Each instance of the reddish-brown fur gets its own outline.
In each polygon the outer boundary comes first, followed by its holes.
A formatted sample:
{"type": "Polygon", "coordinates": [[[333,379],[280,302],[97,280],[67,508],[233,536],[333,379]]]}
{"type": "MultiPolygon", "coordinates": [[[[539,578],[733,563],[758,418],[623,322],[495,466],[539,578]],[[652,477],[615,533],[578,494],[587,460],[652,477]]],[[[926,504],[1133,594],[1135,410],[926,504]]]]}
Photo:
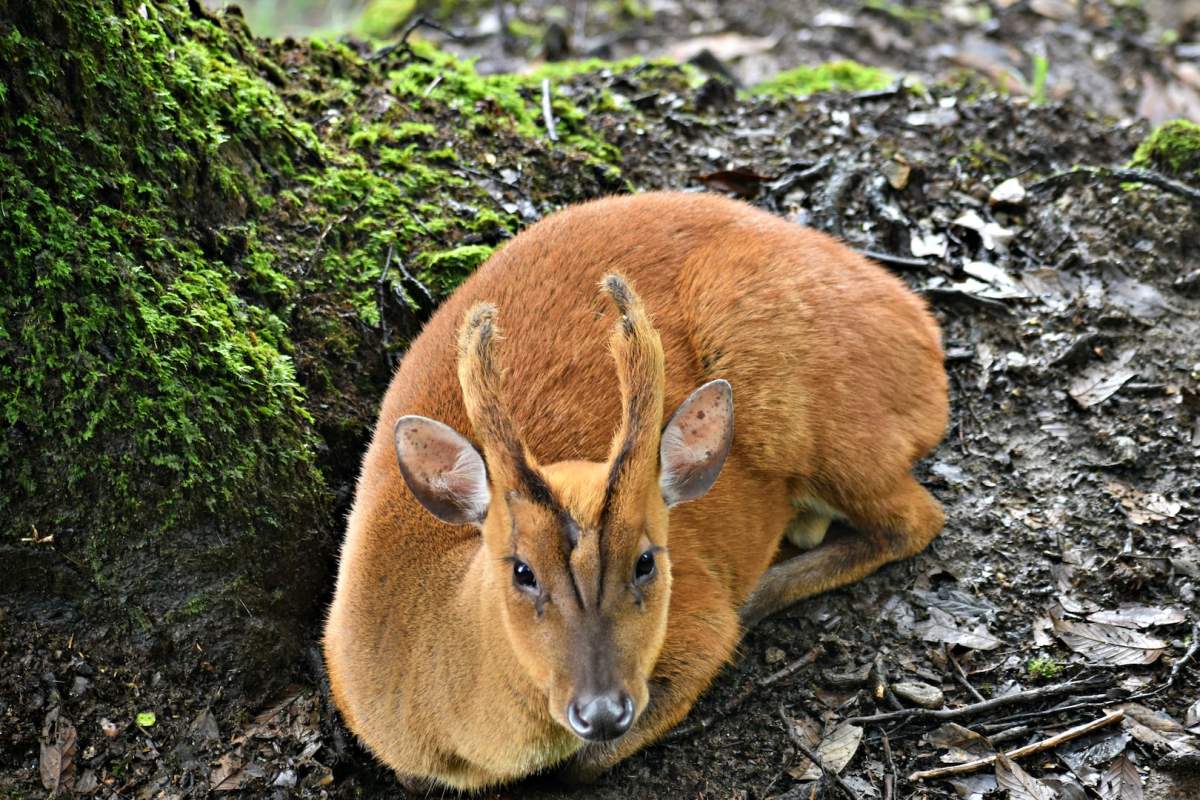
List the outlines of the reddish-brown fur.
{"type": "Polygon", "coordinates": [[[504,246],[437,311],[405,357],[384,398],[374,438],[365,457],[325,636],[325,651],[333,693],[348,725],[379,758],[405,777],[465,788],[488,786],[564,762],[579,775],[592,775],[664,734],[683,717],[735,649],[742,627],[800,598],[850,582],[924,548],[944,524],[940,506],[911,476],[912,465],[942,439],[947,417],[947,387],[937,326],[922,301],[893,276],[828,236],[716,196],[660,193],[595,201],[548,217],[504,246]],[[393,428],[403,415],[425,415],[482,444],[493,502],[482,528],[441,523],[415,500],[398,468],[393,428]],[[657,489],[658,430],[694,389],[717,377],[731,383],[737,428],[720,477],[704,498],[666,509],[657,489]],[[586,745],[565,726],[562,709],[579,688],[578,652],[588,647],[590,593],[606,580],[614,587],[595,603],[613,661],[604,668],[633,696],[639,716],[630,731],[612,743],[586,745]],[[500,415],[555,498],[584,529],[574,550],[563,550],[558,523],[517,484],[521,452],[507,452],[488,415],[500,415]],[[641,403],[653,415],[608,513],[601,510],[611,462],[628,433],[622,406],[641,403]],[[831,515],[846,519],[855,530],[772,567],[789,524],[818,542],[831,515]],[[515,588],[505,557],[510,546],[534,562],[550,604],[540,611],[515,588]],[[636,605],[624,592],[638,552],[660,544],[660,573],[636,605]],[[634,291],[627,343],[599,282],[616,271],[634,291]],[[579,610],[564,599],[566,579],[583,586],[579,610]],[[605,512],[617,520],[606,540],[592,532],[605,512]],[[651,396],[655,371],[665,375],[660,398],[651,396]],[[638,324],[637,295],[649,321],[638,324]],[[632,383],[623,397],[617,374],[632,383]]]}

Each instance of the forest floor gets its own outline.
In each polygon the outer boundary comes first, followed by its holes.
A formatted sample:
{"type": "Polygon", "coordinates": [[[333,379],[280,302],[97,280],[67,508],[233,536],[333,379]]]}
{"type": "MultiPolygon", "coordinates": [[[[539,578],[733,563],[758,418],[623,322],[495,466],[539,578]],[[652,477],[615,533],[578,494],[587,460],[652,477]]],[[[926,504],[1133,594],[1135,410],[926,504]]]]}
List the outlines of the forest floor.
{"type": "MultiPolygon", "coordinates": [[[[1200,658],[1196,655],[1200,575],[1200,204],[1180,191],[1135,185],[1105,170],[1053,178],[1080,165],[1122,168],[1150,128],[1112,119],[1159,115],[1162,102],[1189,114],[1189,63],[1097,16],[1082,24],[1055,19],[1054,3],[1018,3],[989,22],[948,19],[941,9],[987,4],[928,4],[930,17],[902,17],[888,10],[829,11],[821,4],[747,2],[691,3],[619,30],[602,19],[565,23],[588,48],[607,55],[695,50],[700,35],[722,66],[749,83],[806,60],[845,57],[921,76],[924,85],[779,101],[734,93],[716,82],[663,81],[660,70],[601,71],[565,80],[578,101],[607,92],[618,100],[589,121],[623,152],[622,169],[634,188],[729,191],[795,221],[835,232],[856,248],[875,254],[929,300],[944,330],[953,418],[945,441],[917,470],[948,510],[947,528],[925,553],[851,586],[804,602],[749,631],[739,653],[677,731],[582,790],[541,778],[484,797],[714,798],[905,797],[1000,797],[996,781],[1024,781],[1023,771],[987,766],[955,777],[914,780],[910,774],[1033,743],[1114,712],[1102,728],[1017,763],[1033,775],[1012,797],[1047,797],[1038,781],[1064,797],[1134,798],[1200,798],[1200,658]],[[1030,46],[1051,53],[1045,103],[986,90],[977,77],[942,83],[946,64],[991,73],[1002,62],[1031,93],[1030,46]],[[840,770],[844,790],[810,769],[797,741],[840,770]],[[965,711],[935,718],[916,703],[965,711]]],[[[318,658],[299,666],[287,691],[219,714],[193,707],[186,685],[164,690],[157,675],[129,669],[123,654],[98,648],[82,655],[48,617],[46,629],[11,626],[0,660],[0,694],[20,698],[26,719],[70,699],[73,727],[55,724],[11,736],[41,759],[0,782],[0,795],[31,796],[57,754],[72,763],[75,791],[100,796],[199,797],[212,789],[248,796],[401,796],[402,790],[340,727],[324,698],[318,658]],[[170,698],[153,719],[122,716],[130,690],[170,698]]],[[[448,45],[484,56],[480,67],[518,69],[539,51],[537,35],[504,45],[486,16],[443,23],[473,38],[448,45]]],[[[521,8],[529,31],[545,31],[540,1],[521,8]]],[[[520,183],[496,176],[508,192],[520,183]]]]}

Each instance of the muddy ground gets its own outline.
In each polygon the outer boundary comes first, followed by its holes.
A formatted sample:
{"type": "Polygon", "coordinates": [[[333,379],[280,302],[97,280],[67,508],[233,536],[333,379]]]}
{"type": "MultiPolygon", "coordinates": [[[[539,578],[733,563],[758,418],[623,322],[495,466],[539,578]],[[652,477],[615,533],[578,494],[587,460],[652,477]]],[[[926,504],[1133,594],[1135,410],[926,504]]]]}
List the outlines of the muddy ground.
{"type": "MultiPolygon", "coordinates": [[[[1097,175],[1043,181],[1078,165],[1121,166],[1149,128],[1129,120],[1145,99],[1141,70],[1162,79],[1185,62],[1110,24],[1056,21],[1021,4],[995,3],[997,25],[979,34],[1017,51],[1058,24],[1090,31],[1084,52],[1107,52],[1112,69],[1081,67],[1109,88],[1053,92],[1044,106],[997,93],[975,77],[944,85],[774,103],[746,99],[713,82],[697,87],[650,73],[595,74],[569,84],[580,99],[607,90],[621,99],[593,120],[624,153],[624,172],[634,187],[729,191],[795,221],[836,232],[854,246],[877,254],[930,301],[944,329],[954,413],[946,440],[918,471],[947,508],[948,526],[927,552],[850,587],[799,604],[748,633],[738,656],[673,736],[619,766],[593,787],[568,789],[545,777],[486,797],[749,798],[841,796],[827,780],[807,780],[795,738],[839,762],[828,735],[848,719],[913,707],[912,692],[942,693],[947,709],[1038,687],[1079,682],[1065,691],[1002,705],[952,720],[1006,748],[1019,747],[1120,709],[1124,714],[1091,736],[1019,762],[1066,797],[1131,797],[1138,781],[1147,797],[1200,798],[1194,750],[1200,746],[1200,661],[1194,655],[1200,552],[1200,205],[1178,195],[1097,175]],[[997,205],[988,196],[1013,177],[1022,189],[997,205]]],[[[317,653],[251,705],[223,702],[221,675],[197,674],[194,686],[165,686],[143,658],[106,648],[100,631],[83,651],[72,637],[78,621],[49,606],[0,613],[0,720],[40,720],[0,731],[7,776],[0,776],[0,796],[42,796],[48,758],[70,754],[76,791],[103,797],[197,797],[216,789],[243,796],[322,797],[402,796],[400,787],[348,738],[325,702],[317,653]],[[155,698],[156,720],[135,718],[142,698],[155,698]],[[43,717],[56,705],[72,725],[43,717]]],[[[855,11],[839,25],[815,26],[816,4],[795,3],[774,15],[750,3],[718,4],[701,31],[702,4],[680,4],[634,33],[610,27],[613,55],[731,28],[746,37],[787,31],[772,63],[845,55],[938,78],[930,53],[941,43],[959,47],[970,29],[944,19],[924,27],[878,11],[855,11]],[[905,41],[870,50],[877,25],[892,26],[905,41]]],[[[989,749],[976,736],[916,717],[854,723],[842,778],[857,797],[986,797],[996,784],[991,766],[952,782],[907,777],[989,749]]],[[[515,57],[473,17],[451,23],[479,34],[470,47],[511,67],[539,50],[532,38],[515,57]]],[[[759,76],[749,55],[722,63],[747,81],[759,76]]],[[[1085,3],[1113,16],[1125,8],[1085,3]]],[[[539,3],[520,12],[536,20],[539,3]]]]}

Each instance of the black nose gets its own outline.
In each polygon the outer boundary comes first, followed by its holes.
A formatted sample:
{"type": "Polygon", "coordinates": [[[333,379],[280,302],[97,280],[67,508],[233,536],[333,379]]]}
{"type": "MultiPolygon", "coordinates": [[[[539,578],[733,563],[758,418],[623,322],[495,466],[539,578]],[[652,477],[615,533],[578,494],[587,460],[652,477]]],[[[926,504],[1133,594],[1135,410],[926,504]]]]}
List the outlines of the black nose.
{"type": "Polygon", "coordinates": [[[605,741],[618,738],[626,732],[633,722],[635,709],[633,699],[624,692],[610,692],[605,694],[595,695],[586,694],[578,697],[569,704],[567,711],[568,721],[573,731],[580,737],[589,741],[605,741]]]}

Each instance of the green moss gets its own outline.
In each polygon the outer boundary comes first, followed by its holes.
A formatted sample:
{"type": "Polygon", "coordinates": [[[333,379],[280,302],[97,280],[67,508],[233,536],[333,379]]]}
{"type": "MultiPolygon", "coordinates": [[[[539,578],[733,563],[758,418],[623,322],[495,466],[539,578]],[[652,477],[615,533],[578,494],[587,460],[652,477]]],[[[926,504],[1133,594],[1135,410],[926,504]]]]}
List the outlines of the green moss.
{"type": "Polygon", "coordinates": [[[1063,665],[1047,657],[1037,657],[1027,662],[1026,668],[1028,673],[1032,676],[1037,678],[1048,679],[1054,678],[1062,672],[1063,665]]]}
{"type": "Polygon", "coordinates": [[[1172,176],[1194,179],[1200,179],[1200,125],[1184,119],[1177,119],[1161,124],[1138,146],[1130,163],[1131,167],[1156,170],[1172,176]]]}
{"type": "Polygon", "coordinates": [[[412,15],[418,6],[417,0],[371,0],[363,8],[362,12],[354,26],[356,32],[366,37],[380,39],[388,37],[400,29],[412,15]]]}
{"type": "Polygon", "coordinates": [[[464,245],[443,251],[423,253],[419,258],[421,270],[418,276],[426,285],[439,291],[447,291],[466,277],[493,253],[494,247],[482,245],[464,245]]]}
{"type": "Polygon", "coordinates": [[[805,97],[818,92],[829,91],[868,91],[882,89],[892,84],[893,78],[887,72],[852,61],[845,60],[830,62],[813,67],[803,66],[785,71],[768,80],[758,84],[750,89],[752,94],[778,99],[805,97]]]}
{"type": "Polygon", "coordinates": [[[334,488],[351,481],[394,355],[420,327],[420,318],[518,228],[518,219],[484,188],[503,165],[553,189],[556,200],[591,196],[617,189],[619,153],[589,126],[589,113],[556,85],[552,102],[560,141],[549,142],[541,115],[541,77],[479,76],[472,66],[421,43],[377,64],[335,41],[255,41],[236,12],[213,16],[179,0],[130,5],[119,0],[48,0],[18,14],[0,5],[0,264],[0,512],[8,522],[0,536],[0,562],[45,571],[48,551],[20,541],[33,529],[54,537],[54,553],[139,628],[180,624],[204,641],[205,658],[246,645],[245,635],[229,635],[230,621],[314,605],[336,540],[334,488]]]}

